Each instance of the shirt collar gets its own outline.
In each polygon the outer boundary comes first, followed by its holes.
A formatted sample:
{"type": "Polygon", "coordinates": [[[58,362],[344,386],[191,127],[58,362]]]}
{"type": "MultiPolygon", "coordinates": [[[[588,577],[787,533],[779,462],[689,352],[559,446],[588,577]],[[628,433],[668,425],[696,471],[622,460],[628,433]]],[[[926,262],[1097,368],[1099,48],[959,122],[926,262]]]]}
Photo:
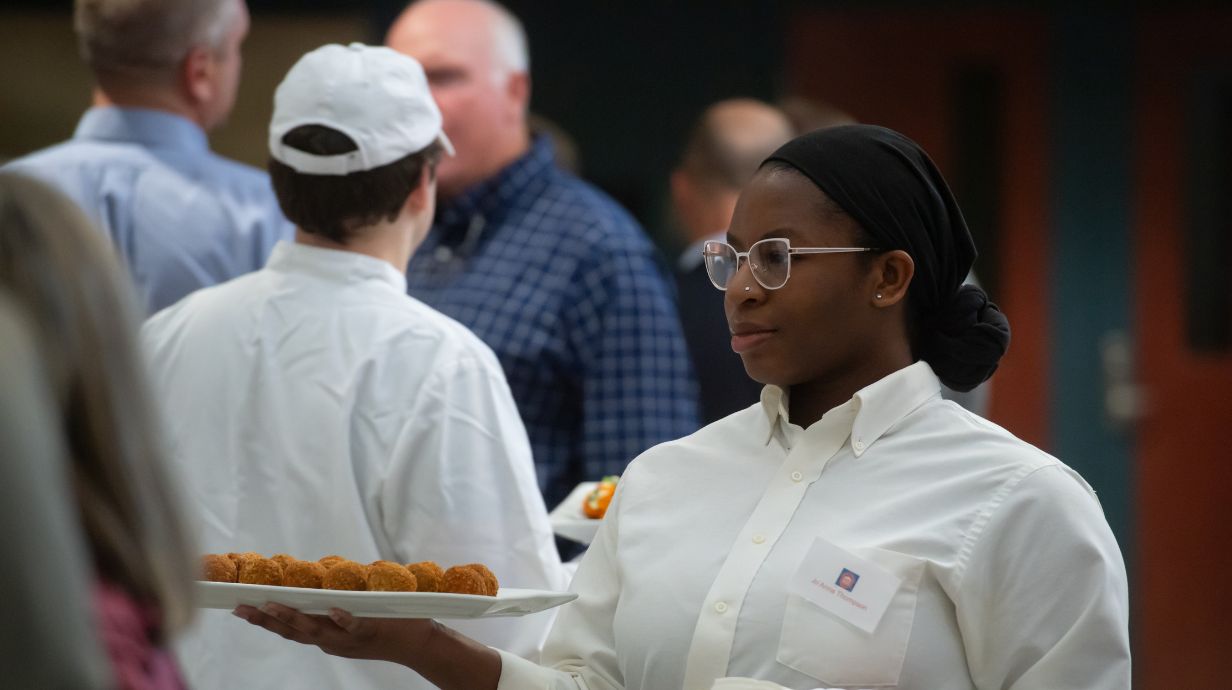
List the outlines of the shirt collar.
{"type": "Polygon", "coordinates": [[[446,228],[467,227],[475,214],[487,215],[495,210],[506,206],[521,193],[524,188],[534,180],[542,176],[554,167],[554,148],[546,136],[536,136],[532,142],[530,149],[522,156],[491,177],[473,185],[437,209],[436,224],[446,228]]]}
{"type": "Polygon", "coordinates": [[[209,152],[207,135],[197,124],[186,118],[168,112],[147,109],[106,106],[90,108],[80,119],[73,138],[137,143],[150,148],[176,149],[200,153],[209,152]]]}
{"type": "MultiPolygon", "coordinates": [[[[895,424],[921,405],[929,400],[940,396],[940,381],[927,363],[920,361],[893,373],[856,392],[852,400],[839,407],[854,405],[855,412],[850,441],[854,455],[860,457],[895,424]]],[[[768,421],[765,443],[769,443],[776,432],[788,429],[788,412],[789,396],[783,389],[772,385],[763,387],[761,405],[768,421]]]]}
{"type": "Polygon", "coordinates": [[[340,283],[352,283],[375,280],[388,284],[400,293],[406,292],[406,277],[386,261],[355,252],[303,245],[283,240],[275,246],[266,265],[268,269],[284,272],[305,273],[323,279],[340,283]]]}

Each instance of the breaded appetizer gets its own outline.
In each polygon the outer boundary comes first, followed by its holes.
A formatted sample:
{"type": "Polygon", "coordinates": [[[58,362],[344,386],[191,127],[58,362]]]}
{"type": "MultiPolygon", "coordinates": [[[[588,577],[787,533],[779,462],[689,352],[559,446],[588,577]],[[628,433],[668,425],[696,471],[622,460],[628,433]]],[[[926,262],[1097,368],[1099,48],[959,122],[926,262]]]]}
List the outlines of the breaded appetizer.
{"type": "Polygon", "coordinates": [[[316,589],[322,588],[327,569],[320,562],[295,560],[284,568],[283,586],[316,589]]]}
{"type": "Polygon", "coordinates": [[[327,570],[336,563],[348,560],[341,556],[337,555],[328,555],[319,559],[318,562],[325,566],[327,570]]]}
{"type": "Polygon", "coordinates": [[[451,593],[477,595],[486,595],[487,585],[482,575],[474,569],[464,566],[454,566],[446,570],[442,579],[441,591],[451,593]]]}
{"type": "Polygon", "coordinates": [[[400,564],[387,561],[376,561],[368,566],[368,591],[404,592],[417,592],[417,583],[416,576],[400,564]]]}
{"type": "Polygon", "coordinates": [[[406,564],[405,568],[416,577],[419,592],[440,592],[444,571],[438,564],[432,561],[406,564]]]}
{"type": "Polygon", "coordinates": [[[237,581],[238,570],[234,561],[225,555],[217,554],[208,554],[201,557],[201,573],[204,581],[233,583],[237,581]]]}
{"type": "Polygon", "coordinates": [[[284,575],[288,565],[299,560],[294,557],[284,553],[280,553],[270,557],[271,559],[279,563],[283,567],[284,575]]]}
{"type": "Polygon", "coordinates": [[[491,570],[481,563],[471,563],[461,567],[469,568],[475,571],[483,578],[485,586],[483,594],[490,596],[496,596],[499,589],[499,583],[496,577],[491,570]]]}
{"type": "Polygon", "coordinates": [[[282,566],[275,560],[259,557],[253,558],[243,558],[240,562],[238,574],[238,583],[281,586],[283,582],[283,575],[282,566]]]}
{"type": "Polygon", "coordinates": [[[343,559],[336,562],[328,568],[322,582],[322,587],[326,589],[352,591],[367,591],[367,567],[359,563],[343,559]]]}

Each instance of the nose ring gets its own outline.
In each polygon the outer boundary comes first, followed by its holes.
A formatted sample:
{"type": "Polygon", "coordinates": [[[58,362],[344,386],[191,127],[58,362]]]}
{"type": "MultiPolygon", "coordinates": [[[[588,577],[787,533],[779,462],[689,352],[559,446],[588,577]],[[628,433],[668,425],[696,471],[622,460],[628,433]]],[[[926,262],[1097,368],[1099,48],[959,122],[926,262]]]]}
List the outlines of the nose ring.
{"type": "Polygon", "coordinates": [[[751,291],[751,286],[745,286],[744,291],[747,292],[751,291]]]}

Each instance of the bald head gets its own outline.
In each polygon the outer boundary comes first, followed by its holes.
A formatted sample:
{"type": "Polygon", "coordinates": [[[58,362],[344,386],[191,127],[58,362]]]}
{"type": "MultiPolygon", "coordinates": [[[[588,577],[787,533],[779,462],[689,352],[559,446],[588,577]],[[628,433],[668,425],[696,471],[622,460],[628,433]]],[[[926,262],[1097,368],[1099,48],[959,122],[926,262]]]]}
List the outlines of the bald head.
{"type": "Polygon", "coordinates": [[[529,147],[527,116],[530,89],[527,44],[520,22],[507,9],[487,0],[422,0],[410,4],[392,25],[385,40],[388,46],[416,59],[423,65],[432,93],[442,113],[445,131],[457,150],[457,156],[442,160],[438,170],[438,191],[446,200],[489,178],[524,154],[529,147]]]}
{"type": "Polygon", "coordinates": [[[705,111],[689,136],[680,164],[671,176],[671,192],[675,214],[688,242],[693,242],[711,236],[727,227],[741,188],[748,182],[766,157],[793,136],[793,130],[785,115],[777,109],[760,101],[749,99],[733,99],[716,103],[705,111]]]}
{"type": "Polygon", "coordinates": [[[751,99],[733,99],[716,103],[706,110],[691,134],[682,157],[680,169],[699,184],[737,192],[749,180],[766,157],[793,136],[791,124],[781,111],[763,102],[751,99]]]}

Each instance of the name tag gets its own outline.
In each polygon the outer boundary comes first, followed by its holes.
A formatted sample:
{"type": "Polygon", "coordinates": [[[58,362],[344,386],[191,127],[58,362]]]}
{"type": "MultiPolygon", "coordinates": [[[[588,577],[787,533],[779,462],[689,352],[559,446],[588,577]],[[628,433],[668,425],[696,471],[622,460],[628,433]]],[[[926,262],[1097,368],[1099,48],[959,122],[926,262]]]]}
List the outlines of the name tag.
{"type": "Polygon", "coordinates": [[[868,633],[873,633],[901,583],[901,579],[880,565],[852,553],[822,538],[817,538],[807,553],[798,570],[789,582],[789,591],[815,604],[841,619],[868,633]]]}

